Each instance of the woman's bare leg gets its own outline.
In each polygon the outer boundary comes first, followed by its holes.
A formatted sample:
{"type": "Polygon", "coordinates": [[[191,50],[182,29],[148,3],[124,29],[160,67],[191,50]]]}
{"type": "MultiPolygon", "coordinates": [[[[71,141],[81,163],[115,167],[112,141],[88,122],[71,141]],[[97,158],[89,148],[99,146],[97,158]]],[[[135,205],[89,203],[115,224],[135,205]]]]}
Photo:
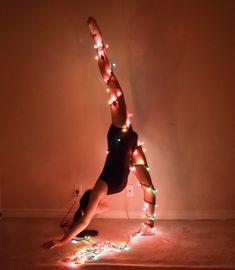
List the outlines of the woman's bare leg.
{"type": "Polygon", "coordinates": [[[99,68],[102,76],[104,80],[108,87],[107,91],[109,92],[109,102],[111,110],[112,124],[119,127],[126,128],[129,126],[128,114],[124,97],[123,92],[110,64],[106,51],[106,48],[104,44],[101,32],[95,19],[91,17],[88,20],[88,24],[90,31],[95,43],[95,47],[97,51],[97,59],[99,68]]]}
{"type": "Polygon", "coordinates": [[[132,170],[139,181],[144,192],[145,210],[146,211],[145,218],[144,226],[140,232],[142,234],[146,234],[150,235],[154,234],[153,228],[154,228],[155,213],[156,197],[156,191],[154,187],[149,173],[149,169],[145,155],[141,145],[139,145],[135,150],[132,155],[132,170]]]}

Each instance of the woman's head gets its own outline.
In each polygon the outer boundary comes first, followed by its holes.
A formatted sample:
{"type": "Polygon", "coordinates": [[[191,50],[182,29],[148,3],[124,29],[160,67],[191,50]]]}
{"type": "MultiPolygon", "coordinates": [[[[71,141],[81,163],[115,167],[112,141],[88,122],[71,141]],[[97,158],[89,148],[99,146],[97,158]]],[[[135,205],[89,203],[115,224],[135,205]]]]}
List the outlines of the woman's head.
{"type": "Polygon", "coordinates": [[[83,212],[85,212],[86,209],[88,205],[90,196],[92,190],[90,189],[86,191],[83,195],[80,200],[80,207],[83,212]]]}
{"type": "Polygon", "coordinates": [[[74,222],[78,221],[82,216],[86,209],[88,205],[90,196],[92,190],[90,188],[89,190],[85,191],[80,200],[80,204],[79,208],[76,212],[74,216],[73,221],[74,222]]]}

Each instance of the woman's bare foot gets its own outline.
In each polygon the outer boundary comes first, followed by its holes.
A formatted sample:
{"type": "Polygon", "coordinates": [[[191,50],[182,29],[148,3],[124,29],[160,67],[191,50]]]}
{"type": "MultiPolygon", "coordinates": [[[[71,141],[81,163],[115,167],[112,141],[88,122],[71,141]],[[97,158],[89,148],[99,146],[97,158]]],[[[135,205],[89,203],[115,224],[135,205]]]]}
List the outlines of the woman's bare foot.
{"type": "Polygon", "coordinates": [[[154,230],[156,230],[154,226],[155,225],[149,225],[145,223],[145,225],[144,223],[138,233],[143,236],[151,236],[155,235],[156,231],[154,230]]]}
{"type": "Polygon", "coordinates": [[[97,47],[97,49],[101,49],[104,46],[103,43],[101,32],[97,23],[95,19],[96,18],[90,17],[89,17],[87,21],[90,31],[91,34],[94,40],[97,47]]]}
{"type": "Polygon", "coordinates": [[[94,17],[89,17],[87,22],[89,27],[90,32],[95,43],[95,48],[97,52],[98,59],[98,63],[101,74],[103,78],[106,83],[108,82],[111,76],[112,72],[112,70],[110,66],[109,60],[106,53],[106,49],[104,45],[102,35],[98,25],[94,17]]]}

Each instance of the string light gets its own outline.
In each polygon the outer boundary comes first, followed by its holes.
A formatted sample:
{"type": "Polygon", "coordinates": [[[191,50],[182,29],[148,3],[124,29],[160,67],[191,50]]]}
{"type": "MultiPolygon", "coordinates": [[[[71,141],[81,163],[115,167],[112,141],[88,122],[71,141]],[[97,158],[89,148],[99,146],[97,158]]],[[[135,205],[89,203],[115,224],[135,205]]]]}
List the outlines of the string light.
{"type": "Polygon", "coordinates": [[[129,127],[131,122],[130,121],[129,117],[126,121],[126,126],[129,127]]]}
{"type": "Polygon", "coordinates": [[[118,91],[117,94],[118,98],[119,97],[122,95],[121,91],[118,91]]]}
{"type": "Polygon", "coordinates": [[[103,48],[102,42],[99,40],[98,40],[96,45],[97,45],[98,50],[99,49],[103,48]]]}
{"type": "Polygon", "coordinates": [[[136,172],[136,168],[133,166],[129,168],[131,169],[130,170],[134,172],[135,170],[136,172]]]}
{"type": "Polygon", "coordinates": [[[128,251],[132,248],[128,245],[130,241],[130,237],[126,243],[122,242],[121,244],[112,243],[107,241],[104,242],[92,243],[91,246],[83,248],[80,250],[75,252],[73,257],[70,260],[70,261],[69,265],[73,267],[90,261],[94,261],[99,259],[103,252],[109,252],[113,251],[115,252],[128,251]]]}
{"type": "Polygon", "coordinates": [[[115,102],[116,102],[117,99],[113,97],[108,101],[109,106],[110,105],[111,105],[115,102]]]}

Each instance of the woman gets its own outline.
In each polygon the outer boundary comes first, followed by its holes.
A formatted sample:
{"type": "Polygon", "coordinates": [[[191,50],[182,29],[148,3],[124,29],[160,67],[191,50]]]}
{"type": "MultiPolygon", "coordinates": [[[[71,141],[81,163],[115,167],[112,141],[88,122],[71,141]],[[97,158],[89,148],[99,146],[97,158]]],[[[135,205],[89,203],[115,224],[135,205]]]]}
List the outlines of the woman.
{"type": "Polygon", "coordinates": [[[112,70],[108,59],[100,30],[95,19],[91,17],[87,21],[90,32],[94,40],[97,53],[97,58],[100,72],[105,82],[108,86],[109,100],[111,111],[111,116],[112,122],[108,134],[108,148],[107,155],[104,167],[90,194],[88,204],[84,213],[79,220],[64,236],[59,239],[49,241],[45,246],[50,249],[59,246],[63,245],[72,239],[87,227],[95,213],[99,205],[106,196],[120,192],[127,186],[127,180],[130,170],[130,166],[140,183],[144,192],[144,197],[146,208],[145,222],[139,231],[141,235],[153,235],[155,203],[155,190],[150,177],[148,165],[141,144],[138,144],[138,137],[137,133],[133,131],[130,121],[125,102],[124,95],[117,79],[112,70]]]}

